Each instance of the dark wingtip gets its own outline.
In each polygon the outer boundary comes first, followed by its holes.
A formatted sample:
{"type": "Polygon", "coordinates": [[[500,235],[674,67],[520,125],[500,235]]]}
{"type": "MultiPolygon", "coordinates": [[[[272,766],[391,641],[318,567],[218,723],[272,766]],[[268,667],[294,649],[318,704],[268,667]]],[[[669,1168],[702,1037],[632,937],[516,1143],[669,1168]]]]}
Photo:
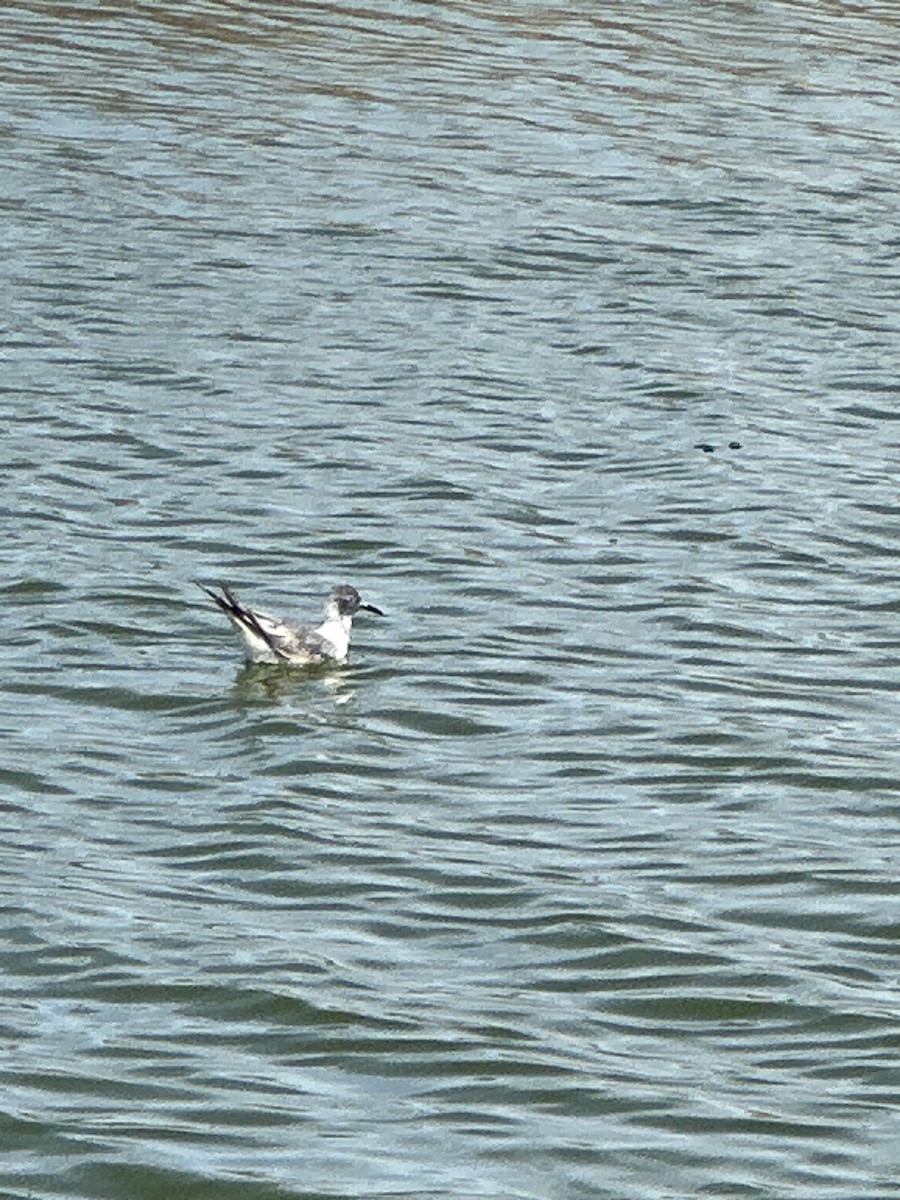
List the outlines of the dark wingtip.
{"type": "Polygon", "coordinates": [[[233,613],[237,604],[236,598],[226,585],[220,585],[221,595],[198,580],[192,581],[224,612],[229,615],[233,613]]]}
{"type": "Polygon", "coordinates": [[[268,645],[272,652],[279,658],[286,659],[288,656],[260,623],[255,612],[241,604],[236,595],[227,584],[222,583],[218,584],[221,595],[199,581],[193,581],[204,591],[229,618],[247,628],[268,645]]]}

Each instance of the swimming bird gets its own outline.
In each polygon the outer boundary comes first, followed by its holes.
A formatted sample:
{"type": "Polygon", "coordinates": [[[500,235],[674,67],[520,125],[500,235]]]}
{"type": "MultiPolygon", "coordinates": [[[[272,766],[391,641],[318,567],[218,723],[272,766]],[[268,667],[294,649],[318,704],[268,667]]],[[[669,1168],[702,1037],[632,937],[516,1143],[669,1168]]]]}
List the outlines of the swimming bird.
{"type": "Polygon", "coordinates": [[[383,615],[380,609],[363,601],[355,588],[349,585],[338,585],[332,589],[328,599],[325,620],[317,627],[296,625],[251,608],[240,602],[232,590],[221,584],[217,592],[199,583],[201,588],[227,616],[242,639],[245,656],[249,662],[284,663],[294,665],[308,665],[320,663],[342,663],[347,661],[353,617],[360,609],[383,615]]]}

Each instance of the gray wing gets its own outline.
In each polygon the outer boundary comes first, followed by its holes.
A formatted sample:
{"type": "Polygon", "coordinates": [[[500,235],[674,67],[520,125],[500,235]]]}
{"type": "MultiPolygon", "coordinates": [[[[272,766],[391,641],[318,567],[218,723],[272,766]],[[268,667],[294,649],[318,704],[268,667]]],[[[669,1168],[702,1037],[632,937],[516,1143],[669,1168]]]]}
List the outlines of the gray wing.
{"type": "Polygon", "coordinates": [[[336,649],[330,641],[314,630],[296,626],[263,613],[253,612],[255,626],[262,633],[273,652],[279,657],[289,661],[295,661],[304,659],[319,660],[332,660],[336,658],[336,649]]]}
{"type": "Polygon", "coordinates": [[[202,589],[229,618],[245,637],[254,651],[270,651],[275,658],[288,662],[319,661],[336,659],[336,650],[332,643],[314,630],[292,625],[277,618],[244,605],[227,586],[221,584],[219,594],[200,583],[202,589]]]}

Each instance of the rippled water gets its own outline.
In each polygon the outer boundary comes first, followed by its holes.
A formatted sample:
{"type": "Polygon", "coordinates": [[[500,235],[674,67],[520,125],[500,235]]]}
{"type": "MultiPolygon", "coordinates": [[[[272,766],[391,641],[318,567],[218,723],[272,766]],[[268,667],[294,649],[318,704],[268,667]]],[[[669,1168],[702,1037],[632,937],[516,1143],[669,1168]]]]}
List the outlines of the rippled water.
{"type": "Polygon", "coordinates": [[[886,3],[428,5],[390,0],[378,10],[341,4],[7,5],[0,30],[3,549],[6,664],[0,697],[2,740],[0,1190],[12,1199],[253,1200],[273,1197],[894,1199],[900,1179],[898,961],[898,329],[900,22],[886,3]],[[227,627],[192,582],[226,580],[266,608],[313,616],[332,583],[352,582],[389,615],[357,621],[351,665],[321,674],[242,668],[227,627]]]}

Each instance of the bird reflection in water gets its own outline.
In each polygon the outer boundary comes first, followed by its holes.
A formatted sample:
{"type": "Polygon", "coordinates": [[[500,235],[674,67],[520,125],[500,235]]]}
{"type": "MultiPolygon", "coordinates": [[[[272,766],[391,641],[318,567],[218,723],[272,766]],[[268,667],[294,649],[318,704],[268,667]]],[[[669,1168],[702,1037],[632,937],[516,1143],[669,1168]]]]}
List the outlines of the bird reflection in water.
{"type": "Polygon", "coordinates": [[[244,666],[236,675],[232,693],[240,702],[289,703],[294,699],[303,700],[303,707],[308,707],[311,685],[315,684],[329,693],[333,704],[344,705],[351,701],[356,691],[351,682],[354,673],[351,669],[335,664],[323,664],[310,667],[302,671],[278,664],[252,663],[244,666]]]}

